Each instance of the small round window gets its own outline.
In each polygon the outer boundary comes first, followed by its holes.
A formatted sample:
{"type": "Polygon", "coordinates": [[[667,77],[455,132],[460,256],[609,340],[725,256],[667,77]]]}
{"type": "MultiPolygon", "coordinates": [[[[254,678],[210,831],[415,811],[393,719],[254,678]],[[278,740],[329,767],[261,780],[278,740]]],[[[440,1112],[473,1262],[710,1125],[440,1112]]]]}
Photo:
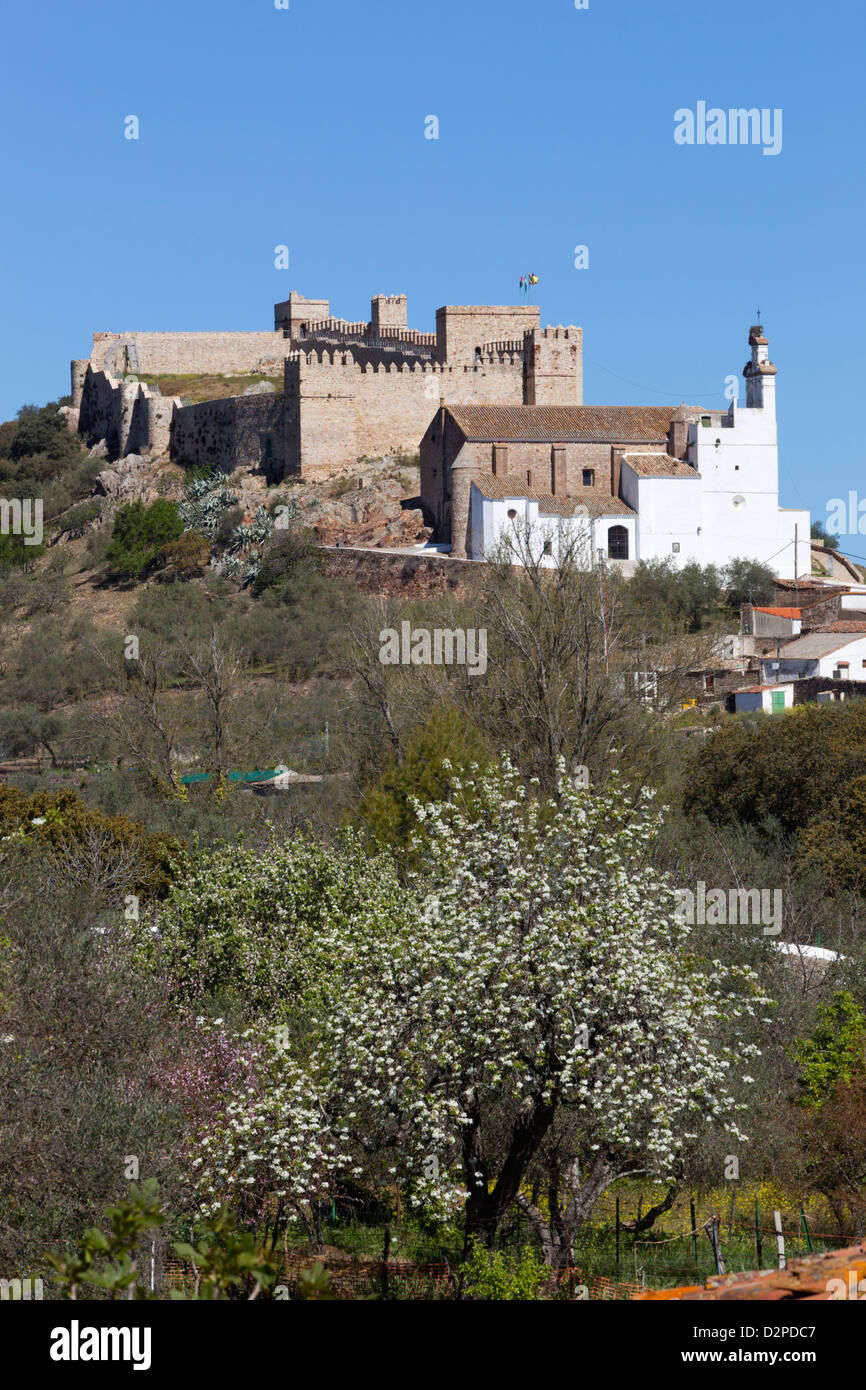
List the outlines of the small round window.
{"type": "Polygon", "coordinates": [[[745,505],[745,499],[742,495],[738,495],[733,498],[733,504],[734,508],[739,508],[745,505]]]}
{"type": "Polygon", "coordinates": [[[507,517],[510,519],[515,519],[517,515],[516,509],[509,508],[507,512],[507,517]]]}

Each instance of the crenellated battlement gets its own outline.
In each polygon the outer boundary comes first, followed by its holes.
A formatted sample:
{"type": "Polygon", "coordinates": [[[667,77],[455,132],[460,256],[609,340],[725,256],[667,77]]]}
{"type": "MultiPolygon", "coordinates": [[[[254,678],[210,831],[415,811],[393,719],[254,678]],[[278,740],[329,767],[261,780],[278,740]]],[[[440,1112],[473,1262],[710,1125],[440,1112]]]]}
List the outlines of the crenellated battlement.
{"type": "Polygon", "coordinates": [[[545,339],[560,339],[582,340],[582,329],[572,325],[567,326],[559,325],[554,326],[547,326],[541,331],[540,336],[545,339]]]}
{"type": "Polygon", "coordinates": [[[358,371],[364,373],[370,372],[449,375],[447,374],[483,374],[499,371],[512,375],[522,373],[523,359],[522,349],[477,358],[471,362],[443,363],[430,358],[424,358],[394,350],[357,344],[345,345],[318,344],[313,347],[293,350],[286,358],[286,363],[301,362],[308,367],[343,372],[358,371]]]}

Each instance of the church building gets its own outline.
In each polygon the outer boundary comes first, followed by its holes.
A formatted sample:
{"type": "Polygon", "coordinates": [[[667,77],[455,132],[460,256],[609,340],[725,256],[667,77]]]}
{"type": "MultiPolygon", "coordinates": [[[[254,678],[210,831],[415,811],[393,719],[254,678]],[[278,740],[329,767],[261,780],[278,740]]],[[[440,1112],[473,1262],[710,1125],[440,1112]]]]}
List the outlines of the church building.
{"type": "Polygon", "coordinates": [[[735,400],[722,412],[693,407],[604,407],[576,405],[441,405],[420,443],[422,504],[436,540],[450,544],[452,554],[481,560],[511,527],[532,521],[544,533],[546,554],[553,565],[559,546],[578,537],[590,564],[601,558],[629,571],[638,560],[671,559],[678,567],[691,562],[721,566],[738,557],[766,563],[778,576],[796,576],[811,569],[809,512],[780,508],[774,367],[761,325],[750,329],[751,357],[744,370],[746,393],[744,406],[735,400]]]}

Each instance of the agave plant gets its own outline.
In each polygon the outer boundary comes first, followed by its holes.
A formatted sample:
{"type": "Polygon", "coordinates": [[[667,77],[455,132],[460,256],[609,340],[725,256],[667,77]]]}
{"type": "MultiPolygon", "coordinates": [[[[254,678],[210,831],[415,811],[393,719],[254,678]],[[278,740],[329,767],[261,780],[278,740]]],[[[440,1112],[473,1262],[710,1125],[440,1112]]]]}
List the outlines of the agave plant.
{"type": "Polygon", "coordinates": [[[223,514],[229,508],[236,505],[238,500],[234,493],[223,486],[223,480],[220,474],[216,473],[207,477],[194,479],[186,488],[186,499],[179,504],[179,513],[186,529],[195,529],[213,540],[223,514]]]}

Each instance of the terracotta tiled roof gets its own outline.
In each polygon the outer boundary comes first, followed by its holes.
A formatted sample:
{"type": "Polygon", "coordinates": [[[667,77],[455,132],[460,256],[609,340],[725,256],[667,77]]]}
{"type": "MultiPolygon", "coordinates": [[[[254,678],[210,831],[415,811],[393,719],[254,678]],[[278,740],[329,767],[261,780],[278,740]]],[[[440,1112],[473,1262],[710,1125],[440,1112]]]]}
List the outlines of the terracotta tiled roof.
{"type": "Polygon", "coordinates": [[[525,480],[510,476],[489,474],[473,478],[473,482],[482,495],[493,500],[504,500],[525,498],[537,502],[541,513],[548,515],[574,515],[578,509],[585,507],[589,516],[616,515],[635,515],[633,509],[620,499],[601,489],[582,489],[577,496],[554,496],[548,493],[541,493],[527,486],[525,480]]]}
{"type": "Polygon", "coordinates": [[[573,442],[640,443],[663,443],[666,437],[673,411],[668,407],[479,405],[473,406],[453,405],[446,407],[468,440],[496,442],[509,441],[564,443],[573,442]]]}
{"type": "Polygon", "coordinates": [[[630,452],[623,455],[623,462],[628,464],[638,476],[659,477],[679,477],[693,479],[701,478],[699,472],[684,461],[672,457],[665,453],[649,453],[630,452]]]}
{"type": "Polygon", "coordinates": [[[866,615],[862,615],[857,619],[838,620],[822,626],[819,631],[833,633],[848,633],[866,635],[866,615]]]}
{"type": "Polygon", "coordinates": [[[802,619],[802,610],[797,607],[771,607],[754,605],[752,611],[786,618],[797,619],[802,619]]]}
{"type": "Polygon", "coordinates": [[[527,486],[525,480],[505,475],[495,475],[491,474],[472,479],[476,486],[487,498],[498,500],[536,496],[527,486]]]}

